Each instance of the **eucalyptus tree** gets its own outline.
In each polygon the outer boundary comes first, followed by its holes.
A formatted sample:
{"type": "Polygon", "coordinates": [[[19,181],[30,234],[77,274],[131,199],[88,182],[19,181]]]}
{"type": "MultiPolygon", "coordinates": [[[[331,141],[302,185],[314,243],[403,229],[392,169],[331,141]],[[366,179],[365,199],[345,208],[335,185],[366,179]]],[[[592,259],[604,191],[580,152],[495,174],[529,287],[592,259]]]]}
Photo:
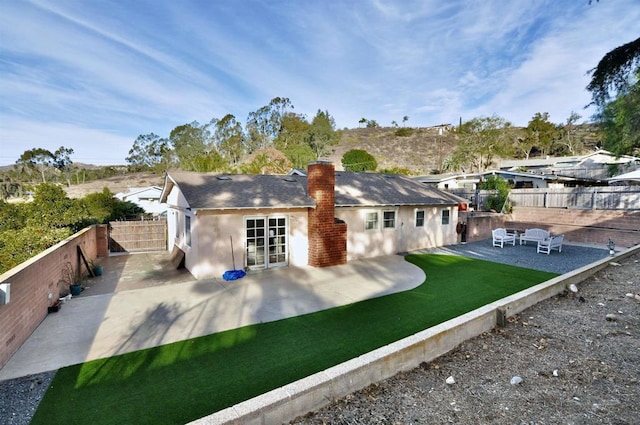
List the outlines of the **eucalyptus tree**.
{"type": "Polygon", "coordinates": [[[213,127],[213,140],[219,152],[230,165],[235,165],[239,163],[245,154],[245,137],[241,125],[232,114],[227,114],[221,119],[216,121],[213,127]]]}
{"type": "Polygon", "coordinates": [[[275,97],[266,105],[253,112],[249,113],[246,125],[246,130],[248,138],[248,149],[249,153],[270,146],[274,139],[278,137],[283,128],[282,123],[285,116],[294,107],[288,98],[275,97]]]}
{"type": "Polygon", "coordinates": [[[187,171],[207,172],[220,170],[226,167],[226,163],[216,148],[214,141],[211,137],[209,125],[202,126],[196,121],[176,127],[171,131],[169,139],[177,158],[178,164],[181,169],[187,171]]]}
{"type": "Polygon", "coordinates": [[[130,168],[134,171],[140,171],[146,169],[153,169],[159,172],[168,170],[172,162],[172,151],[170,146],[169,139],[161,137],[153,133],[143,135],[139,135],[130,150],[126,160],[130,168]]]}

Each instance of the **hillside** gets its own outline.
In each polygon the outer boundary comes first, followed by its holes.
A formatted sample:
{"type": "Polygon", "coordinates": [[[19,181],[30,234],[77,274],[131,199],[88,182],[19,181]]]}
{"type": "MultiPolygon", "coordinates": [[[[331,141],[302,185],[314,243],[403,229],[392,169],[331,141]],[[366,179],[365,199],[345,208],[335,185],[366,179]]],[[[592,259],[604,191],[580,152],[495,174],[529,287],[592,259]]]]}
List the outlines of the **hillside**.
{"type": "Polygon", "coordinates": [[[409,169],[414,174],[431,174],[434,170],[438,170],[444,158],[451,153],[455,146],[455,135],[442,126],[441,136],[438,127],[430,127],[428,128],[360,128],[343,130],[340,142],[334,149],[333,153],[327,158],[335,164],[337,169],[342,170],[341,160],[344,153],[352,149],[363,149],[375,157],[380,170],[396,167],[409,169]],[[403,131],[411,134],[405,136],[396,134],[403,131]]]}
{"type": "Polygon", "coordinates": [[[150,185],[162,186],[164,182],[164,176],[155,174],[150,172],[141,172],[122,175],[114,176],[79,184],[64,188],[68,196],[72,198],[80,198],[90,193],[101,192],[106,186],[113,194],[126,191],[130,188],[152,186],[150,185]]]}
{"type": "MultiPolygon", "coordinates": [[[[414,175],[423,175],[436,173],[441,167],[442,162],[455,148],[457,141],[455,130],[451,130],[446,126],[440,127],[414,128],[359,128],[342,130],[342,137],[339,144],[335,146],[333,153],[326,158],[332,161],[338,170],[342,170],[341,159],[345,152],[352,149],[363,149],[375,157],[378,164],[378,170],[396,167],[409,169],[414,175]],[[397,135],[400,130],[411,134],[407,136],[397,135]]],[[[577,154],[583,154],[594,150],[598,143],[596,127],[592,124],[584,124],[576,127],[574,139],[581,141],[577,144],[582,148],[577,154]]]]}

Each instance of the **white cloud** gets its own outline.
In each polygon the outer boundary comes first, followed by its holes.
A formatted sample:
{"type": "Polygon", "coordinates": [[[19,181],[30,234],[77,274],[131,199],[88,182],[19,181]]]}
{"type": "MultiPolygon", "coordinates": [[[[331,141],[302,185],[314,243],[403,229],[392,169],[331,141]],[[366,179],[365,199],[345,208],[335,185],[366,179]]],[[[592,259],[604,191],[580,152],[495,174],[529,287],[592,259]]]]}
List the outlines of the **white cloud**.
{"type": "Polygon", "coordinates": [[[408,114],[411,125],[426,126],[495,113],[517,124],[525,124],[535,112],[550,112],[553,122],[563,121],[573,109],[587,116],[581,108],[589,101],[586,72],[609,50],[636,37],[640,11],[633,0],[599,3],[543,1],[530,2],[396,1],[374,0],[358,2],[192,2],[148,1],[103,3],[68,0],[54,3],[0,2],[0,94],[5,102],[0,104],[2,156],[0,163],[15,161],[6,154],[7,137],[29,146],[19,146],[19,153],[32,147],[31,142],[47,143],[46,133],[77,142],[76,152],[105,152],[104,157],[118,151],[122,162],[136,135],[154,132],[165,137],[175,126],[195,120],[203,123],[231,112],[240,122],[275,96],[289,97],[297,112],[312,117],[318,109],[330,111],[339,127],[355,127],[362,116],[386,126],[408,114]],[[107,152],[98,139],[121,143],[119,150],[107,152]]]}

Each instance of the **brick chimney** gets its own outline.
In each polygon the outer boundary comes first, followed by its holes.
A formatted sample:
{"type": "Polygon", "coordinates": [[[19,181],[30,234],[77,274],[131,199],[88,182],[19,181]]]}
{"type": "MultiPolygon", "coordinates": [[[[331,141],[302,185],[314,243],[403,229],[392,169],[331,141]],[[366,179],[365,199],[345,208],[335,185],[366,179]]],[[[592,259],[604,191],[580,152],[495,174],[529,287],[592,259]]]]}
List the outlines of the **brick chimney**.
{"type": "Polygon", "coordinates": [[[309,265],[316,267],[323,267],[346,264],[347,252],[347,224],[335,218],[335,171],[334,166],[331,162],[323,161],[309,163],[307,173],[307,186],[309,196],[316,201],[316,209],[310,208],[308,213],[309,265]]]}

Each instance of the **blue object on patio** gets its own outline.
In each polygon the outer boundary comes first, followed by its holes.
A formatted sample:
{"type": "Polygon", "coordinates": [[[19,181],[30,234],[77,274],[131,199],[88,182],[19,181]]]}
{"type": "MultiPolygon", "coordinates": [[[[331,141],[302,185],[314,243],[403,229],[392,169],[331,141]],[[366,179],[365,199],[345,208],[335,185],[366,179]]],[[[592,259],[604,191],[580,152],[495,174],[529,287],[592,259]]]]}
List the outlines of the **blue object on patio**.
{"type": "Polygon", "coordinates": [[[246,272],[242,270],[228,270],[223,273],[222,278],[226,281],[236,280],[241,278],[245,276],[246,272]]]}

